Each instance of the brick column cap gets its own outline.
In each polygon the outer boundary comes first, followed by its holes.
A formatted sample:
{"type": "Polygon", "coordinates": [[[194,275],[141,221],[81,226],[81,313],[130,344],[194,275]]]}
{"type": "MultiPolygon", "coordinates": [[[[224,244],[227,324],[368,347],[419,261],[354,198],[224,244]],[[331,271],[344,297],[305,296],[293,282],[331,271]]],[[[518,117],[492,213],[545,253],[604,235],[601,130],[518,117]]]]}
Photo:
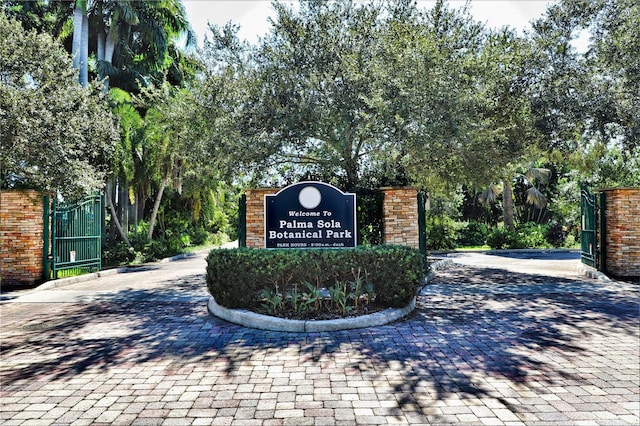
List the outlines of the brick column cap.
{"type": "Polygon", "coordinates": [[[277,188],[268,188],[264,187],[266,188],[252,188],[244,189],[245,194],[257,193],[264,192],[277,192],[281,189],[277,188]]]}
{"type": "Polygon", "coordinates": [[[616,188],[609,188],[597,189],[593,191],[595,192],[604,192],[623,191],[640,191],[640,187],[618,187],[616,188]]]}
{"type": "Polygon", "coordinates": [[[405,187],[399,186],[391,186],[387,187],[381,187],[378,189],[383,191],[394,190],[416,190],[417,192],[418,188],[417,187],[409,186],[405,187]]]}

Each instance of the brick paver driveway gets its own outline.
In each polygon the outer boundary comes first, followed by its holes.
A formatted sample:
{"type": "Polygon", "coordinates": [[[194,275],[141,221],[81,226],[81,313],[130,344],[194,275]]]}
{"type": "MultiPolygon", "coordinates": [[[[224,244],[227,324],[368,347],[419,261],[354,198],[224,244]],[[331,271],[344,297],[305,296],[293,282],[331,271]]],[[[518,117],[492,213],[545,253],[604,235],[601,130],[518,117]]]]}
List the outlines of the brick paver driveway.
{"type": "Polygon", "coordinates": [[[419,298],[417,309],[408,319],[380,328],[325,333],[293,334],[245,329],[210,316],[207,312],[203,257],[150,266],[137,272],[120,274],[66,287],[26,294],[1,303],[0,420],[4,424],[250,424],[477,424],[636,424],[640,423],[639,374],[639,292],[633,284],[590,280],[574,274],[577,259],[529,261],[507,256],[464,255],[455,259],[458,263],[445,268],[419,298]]]}

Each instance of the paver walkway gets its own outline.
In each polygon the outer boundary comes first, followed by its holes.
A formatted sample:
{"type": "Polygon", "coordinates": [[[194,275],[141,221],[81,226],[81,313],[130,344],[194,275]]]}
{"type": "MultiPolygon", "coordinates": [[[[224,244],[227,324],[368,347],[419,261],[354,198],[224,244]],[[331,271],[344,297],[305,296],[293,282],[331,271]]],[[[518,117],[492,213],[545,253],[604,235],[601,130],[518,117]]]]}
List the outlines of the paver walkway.
{"type": "Polygon", "coordinates": [[[0,305],[0,420],[3,425],[73,424],[162,424],[309,425],[398,424],[634,424],[640,424],[640,295],[637,285],[617,282],[608,283],[580,277],[575,271],[577,259],[526,261],[513,257],[472,254],[455,257],[456,264],[439,271],[436,280],[421,293],[415,313],[405,320],[382,327],[338,332],[296,334],[246,329],[215,318],[207,314],[203,256],[148,267],[132,273],[120,274],[56,289],[25,293],[0,305]]]}

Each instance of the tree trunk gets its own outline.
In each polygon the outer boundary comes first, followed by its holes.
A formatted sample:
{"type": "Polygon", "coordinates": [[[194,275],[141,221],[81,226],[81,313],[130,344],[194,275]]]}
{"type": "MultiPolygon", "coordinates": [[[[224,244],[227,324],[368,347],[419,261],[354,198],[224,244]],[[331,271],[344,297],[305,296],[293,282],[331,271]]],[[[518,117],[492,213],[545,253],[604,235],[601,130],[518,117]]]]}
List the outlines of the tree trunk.
{"type": "Polygon", "coordinates": [[[109,189],[105,191],[107,197],[107,201],[109,205],[112,220],[115,224],[119,232],[121,237],[130,249],[132,247],[130,242],[127,237],[118,219],[117,215],[112,199],[109,189]]]}
{"type": "Polygon", "coordinates": [[[353,158],[350,158],[346,160],[345,166],[345,170],[347,179],[347,187],[344,189],[347,191],[353,191],[357,188],[358,178],[358,168],[357,159],[353,158]]]}
{"type": "Polygon", "coordinates": [[[136,199],[137,208],[136,219],[136,226],[137,228],[138,224],[139,221],[144,219],[145,208],[146,204],[146,195],[144,191],[143,191],[141,187],[140,186],[137,190],[136,199]]]}
{"type": "Polygon", "coordinates": [[[84,14],[77,2],[73,14],[73,29],[72,48],[72,52],[73,68],[80,70],[80,62],[81,38],[83,22],[83,16],[84,14]]]}
{"type": "MultiPolygon", "coordinates": [[[[105,190],[106,194],[108,191],[108,195],[104,194],[106,195],[105,206],[107,209],[109,206],[108,199],[113,197],[114,196],[113,189],[113,185],[110,178],[108,179],[107,180],[107,184],[105,190]]],[[[110,241],[115,241],[116,230],[115,221],[111,220],[109,223],[109,237],[110,241]]]]}
{"type": "Polygon", "coordinates": [[[118,26],[112,26],[108,31],[105,45],[105,49],[104,56],[103,60],[108,63],[111,64],[113,60],[113,56],[115,48],[116,43],[118,39],[118,26]]]}
{"type": "MultiPolygon", "coordinates": [[[[102,30],[98,31],[96,43],[97,43],[97,55],[96,60],[99,61],[104,61],[105,49],[105,36],[102,30]]],[[[99,77],[102,78],[102,76],[99,77]]]]}
{"type": "Polygon", "coordinates": [[[514,218],[513,192],[512,190],[511,183],[509,179],[503,179],[503,219],[505,228],[511,231],[515,231],[514,218]]]}
{"type": "MultiPolygon", "coordinates": [[[[115,46],[118,38],[118,27],[112,24],[112,27],[108,29],[108,32],[106,37],[104,53],[102,60],[107,64],[112,65],[113,55],[115,50],[115,46]]],[[[105,92],[109,89],[109,80],[108,75],[102,75],[101,77],[104,81],[105,92]]]]}
{"type": "Polygon", "coordinates": [[[152,239],[153,231],[155,224],[160,205],[164,190],[168,184],[169,180],[169,176],[165,176],[162,180],[154,204],[149,223],[149,227],[147,236],[149,241],[152,239]]]}
{"type": "Polygon", "coordinates": [[[89,38],[88,17],[85,11],[82,17],[82,27],[80,45],[80,82],[81,86],[86,87],[88,83],[88,40],[89,38]]]}
{"type": "Polygon", "coordinates": [[[119,210],[121,215],[120,218],[121,218],[120,222],[122,227],[125,232],[129,232],[129,222],[128,218],[129,208],[128,187],[128,183],[125,177],[122,177],[120,180],[118,201],[119,199],[119,210]]]}

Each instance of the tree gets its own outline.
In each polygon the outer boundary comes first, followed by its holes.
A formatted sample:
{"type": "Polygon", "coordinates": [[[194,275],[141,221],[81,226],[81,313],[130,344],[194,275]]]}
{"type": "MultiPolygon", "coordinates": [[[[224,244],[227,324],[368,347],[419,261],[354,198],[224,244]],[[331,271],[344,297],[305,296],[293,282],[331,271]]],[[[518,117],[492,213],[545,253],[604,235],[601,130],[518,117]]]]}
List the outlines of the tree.
{"type": "Polygon", "coordinates": [[[96,0],[90,11],[90,25],[94,27],[95,39],[95,52],[99,79],[108,78],[108,85],[114,85],[130,92],[137,92],[140,88],[150,84],[161,85],[166,78],[173,84],[181,85],[188,77],[193,75],[196,63],[176,45],[180,37],[186,36],[187,48],[195,45],[195,37],[187,20],[185,10],[180,0],[168,0],[148,2],[135,2],[120,0],[96,0]]]}
{"type": "MultiPolygon", "coordinates": [[[[482,176],[476,176],[476,182],[486,179],[498,178],[502,183],[503,207],[503,221],[506,229],[515,230],[512,180],[521,164],[537,158],[540,153],[538,149],[539,136],[535,130],[526,77],[528,60],[530,56],[530,45],[526,40],[519,37],[511,30],[505,29],[490,34],[483,48],[480,60],[483,69],[475,92],[479,124],[473,137],[482,147],[473,146],[468,154],[475,156],[475,161],[485,162],[473,170],[482,176]]],[[[494,188],[483,192],[483,202],[490,201],[490,195],[495,194],[494,188]]]]}
{"type": "Polygon", "coordinates": [[[102,188],[107,167],[117,136],[116,122],[97,86],[82,87],[74,83],[77,74],[67,53],[48,34],[38,34],[34,31],[26,32],[19,23],[0,13],[0,99],[0,172],[2,187],[24,185],[50,192],[59,192],[68,199],[90,193],[102,188]]]}
{"type": "Polygon", "coordinates": [[[372,151],[380,150],[385,144],[378,112],[376,87],[379,80],[386,78],[378,52],[377,41],[379,37],[381,8],[373,5],[348,2],[325,2],[307,1],[301,3],[299,10],[274,2],[276,13],[271,32],[256,50],[253,59],[252,83],[241,120],[242,134],[249,144],[262,144],[262,154],[267,154],[269,165],[315,170],[325,176],[337,176],[345,188],[352,190],[358,181],[360,169],[372,151]]]}
{"type": "Polygon", "coordinates": [[[187,143],[191,127],[190,122],[192,107],[189,91],[173,88],[166,82],[163,86],[144,89],[138,102],[142,103],[146,112],[143,119],[143,139],[141,156],[144,160],[142,166],[147,177],[155,187],[155,196],[147,233],[147,240],[152,238],[157,217],[163,195],[167,187],[172,184],[181,192],[182,179],[185,172],[189,167],[189,159],[195,159],[190,154],[187,148],[187,143]]]}
{"type": "Polygon", "coordinates": [[[459,173],[464,167],[451,152],[458,151],[465,138],[465,129],[471,122],[466,103],[471,82],[463,76],[474,69],[471,58],[481,38],[482,26],[471,22],[468,16],[446,8],[443,1],[432,15],[423,14],[410,2],[389,2],[384,5],[367,3],[305,1],[296,9],[274,2],[276,13],[270,33],[254,48],[239,43],[234,37],[233,28],[213,29],[213,41],[209,44],[210,72],[204,86],[219,87],[220,80],[240,82],[244,89],[231,109],[234,134],[240,135],[229,150],[216,146],[214,150],[237,152],[236,162],[246,161],[254,173],[269,171],[296,179],[304,175],[327,180],[352,191],[365,174],[379,181],[407,182],[409,171],[412,178],[419,179],[429,175],[459,173]]]}
{"type": "Polygon", "coordinates": [[[26,0],[5,0],[0,5],[0,11],[4,11],[6,15],[19,21],[25,30],[35,30],[40,33],[48,33],[57,41],[63,43],[73,31],[72,15],[74,6],[72,2],[68,1],[26,0]]]}
{"type": "Polygon", "coordinates": [[[640,6],[632,0],[600,0],[596,1],[564,0],[551,6],[544,17],[534,22],[531,39],[539,55],[531,61],[531,97],[537,128],[543,136],[544,145],[548,151],[557,151],[556,157],[568,162],[582,171],[584,181],[603,186],[638,184],[640,172],[640,150],[638,142],[640,135],[640,120],[636,112],[640,105],[640,76],[638,70],[640,62],[640,49],[636,35],[640,17],[640,6]],[[578,52],[571,42],[584,31],[590,34],[590,43],[586,52],[578,52]]]}
{"type": "Polygon", "coordinates": [[[486,31],[482,25],[474,21],[467,8],[450,9],[444,1],[438,1],[431,10],[422,12],[415,10],[408,6],[400,9],[387,24],[388,28],[384,35],[385,66],[390,69],[391,83],[387,97],[390,101],[390,108],[386,108],[387,120],[399,143],[392,153],[397,159],[395,163],[406,170],[412,181],[432,191],[452,191],[472,173],[476,174],[483,169],[474,161],[479,157],[474,151],[482,148],[472,136],[478,125],[476,92],[481,70],[479,56],[483,49],[486,31]]]}
{"type": "Polygon", "coordinates": [[[8,0],[0,4],[0,9],[19,20],[25,28],[49,33],[59,41],[68,43],[68,49],[74,59],[74,66],[79,69],[82,84],[87,84],[90,72],[104,82],[106,91],[116,79],[116,86],[131,92],[137,92],[140,85],[159,84],[166,78],[173,84],[181,85],[196,72],[197,63],[192,57],[177,46],[178,39],[185,36],[187,50],[195,45],[195,37],[189,25],[181,0],[144,1],[114,0],[86,0],[60,1],[34,0],[18,1],[8,0]],[[95,59],[90,67],[89,58],[95,59]]]}

